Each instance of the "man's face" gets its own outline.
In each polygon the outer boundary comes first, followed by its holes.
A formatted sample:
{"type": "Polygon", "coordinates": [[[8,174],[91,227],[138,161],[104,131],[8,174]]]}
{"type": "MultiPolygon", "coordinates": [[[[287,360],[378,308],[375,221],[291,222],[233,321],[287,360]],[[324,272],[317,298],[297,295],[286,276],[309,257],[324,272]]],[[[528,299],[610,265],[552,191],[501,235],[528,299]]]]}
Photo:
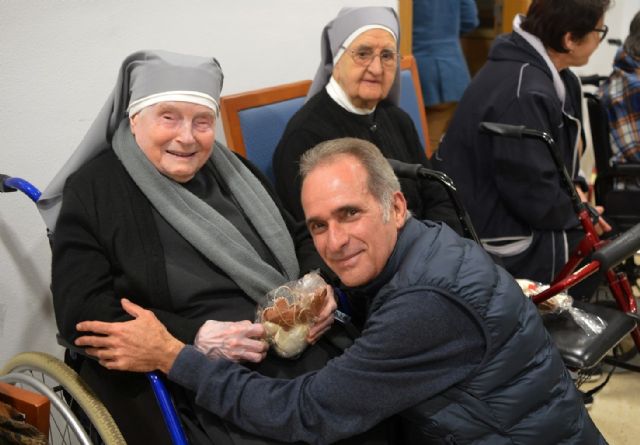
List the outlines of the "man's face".
{"type": "Polygon", "coordinates": [[[372,108],[387,96],[395,78],[396,70],[396,65],[391,66],[383,64],[379,55],[383,51],[396,53],[396,41],[389,32],[382,29],[371,29],[358,36],[345,51],[334,67],[332,75],[345,92],[354,106],[361,108],[372,108]],[[355,62],[353,51],[357,54],[361,52],[371,52],[376,55],[368,66],[362,66],[355,62]]]}
{"type": "Polygon", "coordinates": [[[384,223],[382,206],[369,191],[366,183],[368,175],[361,163],[351,155],[340,155],[324,164],[320,164],[309,173],[303,183],[301,197],[307,224],[314,241],[315,247],[325,262],[339,277],[344,284],[351,287],[363,285],[375,278],[383,269],[396,244],[398,231],[404,224],[406,212],[406,203],[401,192],[396,193],[388,222],[384,223]]]}
{"type": "Polygon", "coordinates": [[[189,181],[196,174],[209,158],[215,138],[215,114],[210,108],[200,105],[187,102],[162,102],[145,108],[130,119],[131,130],[137,143],[151,163],[164,175],[178,182],[183,183],[189,181]]]}

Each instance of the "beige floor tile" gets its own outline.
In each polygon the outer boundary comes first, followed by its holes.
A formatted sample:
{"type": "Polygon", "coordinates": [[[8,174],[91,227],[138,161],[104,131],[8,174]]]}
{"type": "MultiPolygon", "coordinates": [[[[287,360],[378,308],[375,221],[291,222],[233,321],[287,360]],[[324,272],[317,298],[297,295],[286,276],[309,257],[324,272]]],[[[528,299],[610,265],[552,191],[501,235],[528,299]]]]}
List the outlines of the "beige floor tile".
{"type": "MultiPolygon", "coordinates": [[[[640,443],[640,373],[617,369],[605,387],[595,395],[593,404],[589,408],[590,415],[610,445],[636,445],[640,443]]],[[[580,390],[587,390],[602,382],[602,380],[582,385],[580,390]]],[[[630,363],[640,365],[640,357],[636,356],[630,363]]],[[[605,377],[608,370],[606,364],[603,369],[605,377]]]]}

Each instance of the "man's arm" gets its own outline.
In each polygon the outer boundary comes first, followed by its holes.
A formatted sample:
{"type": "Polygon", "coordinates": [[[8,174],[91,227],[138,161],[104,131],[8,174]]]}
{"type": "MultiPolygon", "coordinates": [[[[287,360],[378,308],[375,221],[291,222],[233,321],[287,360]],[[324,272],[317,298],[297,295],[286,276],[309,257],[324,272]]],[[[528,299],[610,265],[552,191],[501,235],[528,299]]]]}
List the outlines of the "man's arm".
{"type": "Polygon", "coordinates": [[[156,368],[169,372],[169,378],[197,393],[197,404],[253,433],[285,441],[303,441],[309,443],[328,443],[365,431],[382,420],[420,403],[467,378],[481,360],[485,346],[482,332],[465,311],[445,297],[429,292],[407,293],[386,303],[370,318],[361,337],[341,356],[331,361],[322,369],[292,380],[274,379],[262,376],[239,365],[222,360],[210,360],[189,347],[167,338],[150,312],[142,310],[134,322],[111,324],[96,322],[81,323],[78,329],[94,331],[107,337],[81,337],[76,344],[94,346],[88,350],[110,369],[132,369],[144,371],[156,368]],[[137,335],[135,328],[141,329],[149,336],[137,335]]]}

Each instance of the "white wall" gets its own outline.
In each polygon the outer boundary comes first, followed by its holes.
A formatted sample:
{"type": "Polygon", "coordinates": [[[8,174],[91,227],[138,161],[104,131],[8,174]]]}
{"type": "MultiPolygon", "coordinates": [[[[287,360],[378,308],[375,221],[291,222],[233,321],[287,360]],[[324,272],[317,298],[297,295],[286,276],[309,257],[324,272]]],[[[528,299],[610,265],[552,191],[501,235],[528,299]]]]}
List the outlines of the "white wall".
{"type": "MultiPolygon", "coordinates": [[[[622,40],[623,42],[628,33],[630,23],[633,17],[640,9],[640,0],[613,0],[613,7],[605,14],[605,23],[610,28],[606,39],[615,38],[622,40]]],[[[612,70],[612,64],[617,48],[609,44],[605,40],[594,53],[586,66],[574,69],[574,71],[581,75],[589,75],[593,74],[608,75],[612,70]]]]}
{"type": "MultiPolygon", "coordinates": [[[[163,49],[194,54],[216,56],[225,72],[223,95],[312,77],[319,61],[319,43],[321,28],[344,6],[396,6],[396,0],[130,0],[0,0],[0,173],[26,178],[41,189],[45,187],[82,137],[113,86],[120,63],[125,56],[138,49],[163,49]]],[[[43,223],[33,204],[23,194],[0,194],[0,366],[16,353],[27,350],[61,352],[54,339],[55,330],[49,286],[50,252],[43,223]]]]}

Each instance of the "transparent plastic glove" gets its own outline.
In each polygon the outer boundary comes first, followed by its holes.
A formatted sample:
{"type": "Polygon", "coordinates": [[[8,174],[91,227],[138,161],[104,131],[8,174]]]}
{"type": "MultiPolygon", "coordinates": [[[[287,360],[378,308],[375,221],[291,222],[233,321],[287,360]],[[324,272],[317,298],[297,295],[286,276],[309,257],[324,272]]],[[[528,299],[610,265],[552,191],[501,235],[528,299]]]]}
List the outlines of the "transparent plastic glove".
{"type": "Polygon", "coordinates": [[[236,362],[242,361],[259,362],[263,360],[269,345],[264,341],[265,331],[262,325],[245,320],[238,322],[222,322],[208,319],[200,328],[195,338],[194,347],[211,358],[222,358],[236,362]]]}

